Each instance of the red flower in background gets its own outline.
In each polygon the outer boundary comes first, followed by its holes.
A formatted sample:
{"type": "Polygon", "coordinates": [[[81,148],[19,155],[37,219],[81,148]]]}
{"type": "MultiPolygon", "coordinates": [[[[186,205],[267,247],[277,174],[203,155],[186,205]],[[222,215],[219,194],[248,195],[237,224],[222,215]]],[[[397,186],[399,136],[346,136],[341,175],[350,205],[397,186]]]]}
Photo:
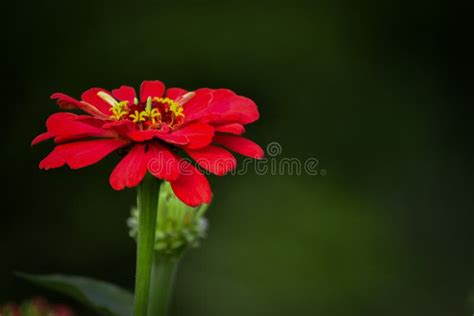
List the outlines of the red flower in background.
{"type": "Polygon", "coordinates": [[[39,297],[24,302],[20,305],[12,304],[7,304],[0,307],[0,316],[74,316],[74,312],[68,306],[62,305],[52,305],[47,302],[44,298],[39,297]]]}
{"type": "Polygon", "coordinates": [[[110,177],[110,185],[117,190],[138,185],[148,171],[157,178],[169,181],[175,194],[185,203],[192,206],[210,202],[212,195],[209,184],[205,176],[196,168],[176,153],[186,152],[199,166],[220,177],[236,167],[236,159],[227,149],[246,156],[259,159],[263,157],[263,151],[260,146],[241,136],[245,130],[244,126],[257,120],[259,116],[256,104],[251,100],[226,89],[211,89],[205,88],[190,92],[179,88],[170,88],[165,91],[165,85],[160,81],[144,81],[141,86],[139,100],[133,87],[123,86],[110,92],[100,88],[93,88],[84,92],[80,101],[61,93],[51,95],[62,109],[79,109],[87,114],[78,115],[70,112],[61,112],[51,115],[46,122],[47,132],[41,134],[33,140],[32,145],[53,138],[57,145],[51,153],[41,161],[39,167],[44,170],[61,167],[66,164],[73,169],[85,167],[95,163],[114,151],[121,149],[127,153],[114,169],[110,177]]]}

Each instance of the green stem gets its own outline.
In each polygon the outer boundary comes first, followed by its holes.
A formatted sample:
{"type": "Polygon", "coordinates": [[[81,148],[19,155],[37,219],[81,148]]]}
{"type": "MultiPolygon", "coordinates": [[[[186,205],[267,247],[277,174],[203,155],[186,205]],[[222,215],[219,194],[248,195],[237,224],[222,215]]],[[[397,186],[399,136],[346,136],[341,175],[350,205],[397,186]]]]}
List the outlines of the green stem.
{"type": "Polygon", "coordinates": [[[154,260],[150,291],[150,299],[148,313],[151,316],[166,316],[168,309],[173,288],[175,275],[178,265],[178,259],[164,256],[160,256],[156,253],[154,260]]]}
{"type": "Polygon", "coordinates": [[[154,245],[159,193],[160,183],[157,179],[147,174],[139,186],[137,201],[139,212],[139,218],[137,242],[136,276],[135,285],[135,297],[134,316],[146,316],[147,312],[149,295],[150,281],[154,252],[154,245]]]}

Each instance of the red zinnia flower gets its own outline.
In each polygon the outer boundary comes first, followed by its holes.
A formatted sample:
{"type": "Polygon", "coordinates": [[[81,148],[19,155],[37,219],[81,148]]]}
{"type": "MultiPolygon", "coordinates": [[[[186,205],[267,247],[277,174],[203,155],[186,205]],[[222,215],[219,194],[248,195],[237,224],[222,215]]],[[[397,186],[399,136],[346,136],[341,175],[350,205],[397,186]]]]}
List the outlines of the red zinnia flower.
{"type": "Polygon", "coordinates": [[[244,126],[257,120],[259,116],[256,104],[251,100],[226,89],[211,89],[205,88],[190,92],[179,88],[170,88],[165,91],[165,85],[160,81],[144,81],[140,88],[140,100],[136,96],[135,90],[128,86],[123,86],[110,92],[100,88],[93,88],[84,92],[80,101],[61,93],[56,93],[51,96],[62,109],[79,109],[87,113],[80,115],[69,112],[61,112],[51,115],[46,122],[47,132],[41,134],[33,140],[32,145],[51,138],[58,144],[50,154],[40,162],[39,167],[44,170],[61,167],[66,164],[74,170],[96,163],[112,152],[121,149],[127,153],[114,169],[110,177],[110,185],[117,190],[138,185],[148,171],[154,176],[170,182],[174,192],[183,202],[191,206],[210,202],[212,195],[207,179],[199,170],[175,153],[184,151],[203,168],[216,175],[223,175],[236,167],[236,159],[226,148],[243,155],[254,158],[263,158],[263,152],[261,147],[249,140],[240,136],[245,130],[244,126]]]}

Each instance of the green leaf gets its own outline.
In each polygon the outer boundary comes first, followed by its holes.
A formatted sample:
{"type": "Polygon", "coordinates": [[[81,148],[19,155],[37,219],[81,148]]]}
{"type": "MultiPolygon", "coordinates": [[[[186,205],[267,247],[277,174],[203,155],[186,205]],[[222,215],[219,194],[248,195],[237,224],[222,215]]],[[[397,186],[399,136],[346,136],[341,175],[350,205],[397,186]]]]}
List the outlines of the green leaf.
{"type": "Polygon", "coordinates": [[[69,276],[56,274],[48,275],[34,275],[22,273],[15,273],[20,277],[35,284],[43,287],[69,296],[90,307],[104,315],[129,316],[133,316],[133,294],[115,285],[100,281],[88,278],[76,276],[69,276]]]}

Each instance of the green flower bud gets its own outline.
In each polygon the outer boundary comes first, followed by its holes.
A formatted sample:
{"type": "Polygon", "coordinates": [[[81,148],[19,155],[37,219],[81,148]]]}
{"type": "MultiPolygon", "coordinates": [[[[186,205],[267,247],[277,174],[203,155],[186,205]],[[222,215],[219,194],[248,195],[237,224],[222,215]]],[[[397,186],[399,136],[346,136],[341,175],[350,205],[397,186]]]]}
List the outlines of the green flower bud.
{"type": "MultiPolygon", "coordinates": [[[[206,236],[207,222],[203,216],[208,207],[208,203],[197,207],[191,207],[186,205],[176,197],[171,188],[169,182],[163,182],[160,188],[155,239],[155,249],[161,256],[176,257],[181,256],[185,250],[199,245],[200,240],[206,236]]],[[[135,206],[131,211],[131,216],[127,222],[130,229],[129,233],[131,237],[136,238],[138,231],[138,225],[139,211],[135,206]]]]}

